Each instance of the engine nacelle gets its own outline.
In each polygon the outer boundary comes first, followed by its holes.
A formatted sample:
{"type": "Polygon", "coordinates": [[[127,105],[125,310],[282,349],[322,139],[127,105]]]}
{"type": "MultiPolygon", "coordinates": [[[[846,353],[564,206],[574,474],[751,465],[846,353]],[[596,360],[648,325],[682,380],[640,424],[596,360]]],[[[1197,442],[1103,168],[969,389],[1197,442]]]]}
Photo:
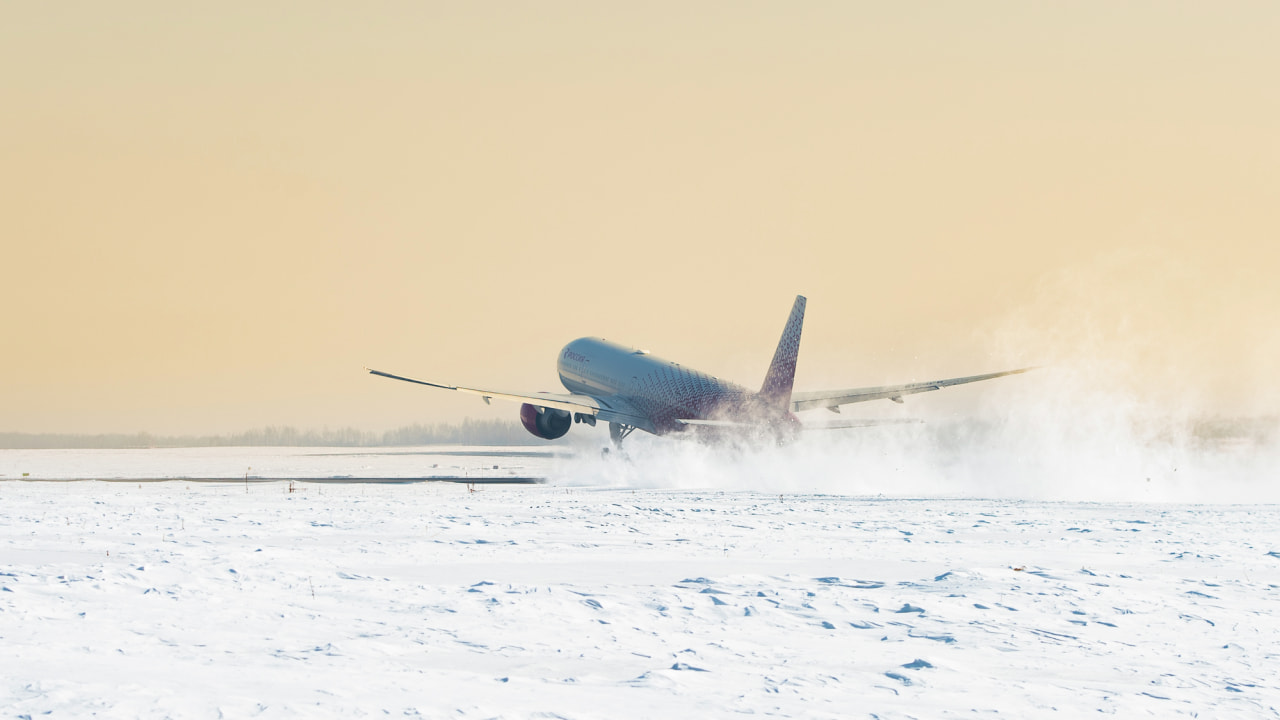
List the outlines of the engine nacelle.
{"type": "Polygon", "coordinates": [[[520,407],[520,418],[523,425],[530,433],[537,437],[548,440],[553,440],[564,436],[569,430],[572,423],[572,416],[568,411],[551,408],[545,408],[526,403],[520,407]]]}

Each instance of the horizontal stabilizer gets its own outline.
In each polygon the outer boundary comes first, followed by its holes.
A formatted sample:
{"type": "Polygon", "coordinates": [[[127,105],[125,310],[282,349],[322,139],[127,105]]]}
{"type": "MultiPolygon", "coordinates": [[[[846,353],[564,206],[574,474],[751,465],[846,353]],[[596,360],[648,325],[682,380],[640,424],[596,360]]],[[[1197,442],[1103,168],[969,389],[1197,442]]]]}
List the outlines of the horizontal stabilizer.
{"type": "MultiPolygon", "coordinates": [[[[823,430],[868,427],[884,425],[921,424],[923,420],[911,418],[899,419],[853,419],[819,423],[802,423],[802,429],[807,430],[823,430]]],[[[737,428],[746,429],[760,427],[760,423],[719,420],[685,419],[677,419],[676,422],[684,425],[706,427],[737,428]]]]}
{"type": "Polygon", "coordinates": [[[687,419],[676,418],[675,422],[684,425],[706,427],[745,428],[751,428],[759,426],[759,423],[719,420],[695,419],[691,418],[687,419]]]}
{"type": "Polygon", "coordinates": [[[904,418],[902,419],[855,419],[818,423],[803,423],[803,430],[830,430],[856,428],[890,425],[921,424],[925,421],[918,419],[904,418]]]}

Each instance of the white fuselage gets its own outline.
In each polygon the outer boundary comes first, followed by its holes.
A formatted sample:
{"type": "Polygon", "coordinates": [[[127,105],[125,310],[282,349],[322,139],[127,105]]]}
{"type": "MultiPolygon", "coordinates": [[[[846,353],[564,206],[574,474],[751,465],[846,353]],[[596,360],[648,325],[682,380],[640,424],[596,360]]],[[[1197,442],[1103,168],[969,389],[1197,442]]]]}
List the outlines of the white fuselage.
{"type": "Polygon", "coordinates": [[[646,352],[598,338],[579,338],[562,348],[557,364],[558,373],[564,387],[571,392],[617,400],[650,418],[653,424],[651,431],[660,434],[687,429],[679,419],[705,419],[742,416],[748,411],[759,413],[755,394],[738,385],[652,355],[646,352]]]}

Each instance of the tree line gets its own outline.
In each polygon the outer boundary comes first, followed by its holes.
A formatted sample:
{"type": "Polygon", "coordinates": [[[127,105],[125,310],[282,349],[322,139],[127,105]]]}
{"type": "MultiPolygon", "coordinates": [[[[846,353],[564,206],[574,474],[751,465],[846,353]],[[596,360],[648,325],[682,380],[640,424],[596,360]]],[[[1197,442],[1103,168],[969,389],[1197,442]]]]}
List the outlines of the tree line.
{"type": "Polygon", "coordinates": [[[81,434],[0,432],[0,449],[106,449],[204,447],[383,447],[433,445],[536,445],[547,443],[531,435],[518,423],[507,420],[477,420],[467,419],[459,423],[415,424],[381,432],[366,431],[350,427],[301,430],[290,426],[268,426],[239,433],[210,435],[157,435],[145,432],[133,433],[81,434]]]}

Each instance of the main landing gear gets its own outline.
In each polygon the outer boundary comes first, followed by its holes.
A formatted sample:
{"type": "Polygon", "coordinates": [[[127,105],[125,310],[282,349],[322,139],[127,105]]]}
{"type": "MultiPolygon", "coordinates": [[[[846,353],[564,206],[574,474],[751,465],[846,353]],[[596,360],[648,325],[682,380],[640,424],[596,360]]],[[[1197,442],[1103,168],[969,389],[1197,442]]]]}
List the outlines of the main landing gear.
{"type": "Polygon", "coordinates": [[[634,431],[635,427],[614,422],[609,423],[610,438],[616,447],[620,449],[623,440],[634,431]]]}
{"type": "MultiPolygon", "coordinates": [[[[622,448],[622,441],[634,431],[635,427],[614,422],[609,422],[610,438],[615,448],[621,453],[622,448]]],[[[601,450],[602,457],[607,459],[610,455],[610,448],[606,447],[601,450]]]]}

